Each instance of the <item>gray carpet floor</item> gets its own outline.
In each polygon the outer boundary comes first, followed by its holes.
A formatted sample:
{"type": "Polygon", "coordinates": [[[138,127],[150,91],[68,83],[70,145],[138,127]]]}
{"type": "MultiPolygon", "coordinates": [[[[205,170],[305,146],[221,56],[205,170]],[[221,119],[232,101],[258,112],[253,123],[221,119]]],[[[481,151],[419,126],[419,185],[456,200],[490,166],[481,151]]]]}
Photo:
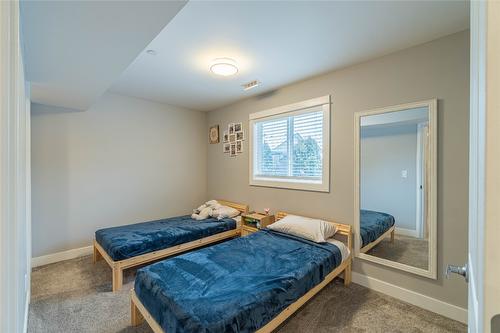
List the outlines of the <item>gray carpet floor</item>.
{"type": "MultiPolygon", "coordinates": [[[[111,332],[130,333],[152,333],[146,323],[136,328],[129,327],[130,311],[129,291],[133,284],[134,270],[126,271],[124,290],[118,293],[111,293],[111,272],[105,262],[101,261],[93,266],[90,256],[52,264],[34,269],[32,276],[32,296],[29,314],[28,332],[33,333],[111,332]]],[[[352,283],[348,288],[344,287],[341,280],[336,280],[325,288],[278,329],[279,333],[300,332],[308,333],[335,332],[467,332],[465,325],[376,292],[352,283]]]]}
{"type": "Polygon", "coordinates": [[[397,262],[408,265],[424,269],[428,269],[428,262],[429,244],[428,240],[398,235],[396,235],[393,244],[388,237],[380,242],[380,243],[370,250],[367,254],[397,262]]]}

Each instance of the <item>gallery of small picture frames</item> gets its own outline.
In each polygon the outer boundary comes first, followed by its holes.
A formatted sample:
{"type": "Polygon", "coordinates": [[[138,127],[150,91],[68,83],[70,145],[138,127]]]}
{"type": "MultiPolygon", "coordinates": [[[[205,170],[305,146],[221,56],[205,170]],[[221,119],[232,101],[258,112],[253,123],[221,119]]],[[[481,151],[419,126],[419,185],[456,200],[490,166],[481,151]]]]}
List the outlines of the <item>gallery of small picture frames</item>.
{"type": "Polygon", "coordinates": [[[223,134],[223,152],[229,154],[229,156],[234,157],[243,152],[243,142],[245,139],[245,137],[241,121],[240,123],[232,123],[228,124],[228,129],[223,134]]]}

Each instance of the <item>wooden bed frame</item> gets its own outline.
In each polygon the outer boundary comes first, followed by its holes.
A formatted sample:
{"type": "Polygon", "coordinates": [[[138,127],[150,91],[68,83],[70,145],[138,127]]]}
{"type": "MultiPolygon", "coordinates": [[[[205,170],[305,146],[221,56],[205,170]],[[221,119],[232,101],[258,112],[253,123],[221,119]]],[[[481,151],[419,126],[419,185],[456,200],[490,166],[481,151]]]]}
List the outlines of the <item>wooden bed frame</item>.
{"type": "MultiPolygon", "coordinates": [[[[345,237],[344,243],[348,246],[350,253],[349,257],[345,260],[335,269],[325,277],[323,281],[310,290],[296,301],[290,305],[263,327],[255,332],[266,333],[271,332],[281,324],[321,290],[343,272],[344,285],[348,286],[351,281],[352,249],[353,249],[352,234],[352,226],[333,222],[329,222],[335,224],[338,230],[336,234],[345,237]]],[[[141,302],[137,296],[134,289],[131,290],[131,326],[139,326],[145,319],[154,333],[166,333],[151,315],[141,302]]],[[[276,221],[280,220],[288,214],[285,212],[278,212],[276,215],[276,221]]]]}
{"type": "Polygon", "coordinates": [[[362,253],[366,253],[378,244],[385,238],[390,236],[390,241],[393,242],[394,242],[395,229],[395,226],[390,227],[387,231],[374,241],[361,248],[360,251],[362,253]]]}
{"type": "MultiPolygon", "coordinates": [[[[93,263],[95,263],[102,258],[108,263],[112,270],[112,288],[113,292],[119,291],[121,289],[123,282],[123,270],[161,259],[172,255],[177,254],[206,245],[212,243],[226,239],[235,237],[240,235],[241,230],[238,226],[234,229],[206,237],[160,250],[143,254],[130,258],[118,261],[114,261],[100,245],[99,245],[94,238],[93,245],[93,263]]],[[[249,207],[248,205],[222,200],[217,201],[225,206],[229,206],[238,210],[243,214],[248,213],[249,207]]]]}

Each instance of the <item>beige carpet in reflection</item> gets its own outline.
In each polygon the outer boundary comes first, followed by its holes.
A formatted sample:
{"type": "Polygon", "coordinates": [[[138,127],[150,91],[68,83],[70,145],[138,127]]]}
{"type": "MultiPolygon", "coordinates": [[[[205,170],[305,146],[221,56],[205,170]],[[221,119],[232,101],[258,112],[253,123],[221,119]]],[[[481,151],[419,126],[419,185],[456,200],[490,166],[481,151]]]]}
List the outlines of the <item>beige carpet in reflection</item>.
{"type": "Polygon", "coordinates": [[[368,252],[367,254],[412,266],[428,270],[428,240],[398,235],[396,233],[394,243],[390,243],[390,238],[386,238],[368,252]]]}

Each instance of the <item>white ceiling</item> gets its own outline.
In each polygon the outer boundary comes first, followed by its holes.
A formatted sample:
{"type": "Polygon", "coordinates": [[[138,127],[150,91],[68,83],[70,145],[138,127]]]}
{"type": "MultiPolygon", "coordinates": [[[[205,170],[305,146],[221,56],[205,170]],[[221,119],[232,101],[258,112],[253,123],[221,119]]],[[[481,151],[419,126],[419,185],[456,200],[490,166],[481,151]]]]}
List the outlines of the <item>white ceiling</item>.
{"type": "Polygon", "coordinates": [[[198,1],[188,3],[146,48],[157,50],[155,57],[143,51],[113,85],[110,91],[199,110],[211,110],[245,97],[269,91],[290,83],[442,37],[468,28],[468,3],[464,1],[324,2],[228,2],[198,1]],[[239,63],[240,72],[232,77],[216,77],[207,70],[211,61],[218,57],[231,57],[239,63]],[[247,92],[243,91],[240,85],[252,80],[262,81],[261,86],[247,92]]]}
{"type": "Polygon", "coordinates": [[[24,39],[26,71],[27,78],[31,83],[31,96],[33,102],[83,110],[87,109],[98,97],[102,95],[127,67],[179,11],[185,5],[185,1],[21,1],[21,14],[24,39]]]}

